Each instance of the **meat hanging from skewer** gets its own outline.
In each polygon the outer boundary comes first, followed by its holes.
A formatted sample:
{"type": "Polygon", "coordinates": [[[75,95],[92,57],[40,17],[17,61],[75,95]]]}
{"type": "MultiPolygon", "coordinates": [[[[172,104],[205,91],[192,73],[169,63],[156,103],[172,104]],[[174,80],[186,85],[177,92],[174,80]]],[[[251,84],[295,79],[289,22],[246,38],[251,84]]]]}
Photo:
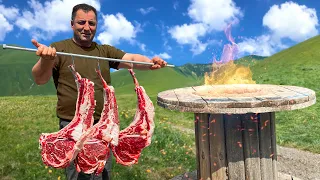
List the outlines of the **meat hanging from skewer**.
{"type": "Polygon", "coordinates": [[[154,107],[152,102],[146,93],[145,89],[141,86],[139,84],[132,69],[128,69],[133,79],[135,86],[135,90],[137,97],[137,109],[133,120],[130,125],[126,128],[120,131],[119,137],[118,141],[119,141],[117,146],[111,144],[112,151],[116,159],[117,163],[127,166],[132,165],[137,163],[143,149],[150,145],[155,126],[154,121],[154,107]]]}
{"type": "Polygon", "coordinates": [[[77,86],[78,94],[75,115],[72,121],[66,126],[57,132],[51,133],[43,133],[40,135],[39,142],[41,153],[43,163],[49,166],[56,168],[64,168],[68,166],[70,162],[74,160],[82,148],[83,146],[86,134],[83,134],[83,130],[91,126],[93,122],[93,116],[94,110],[96,103],[94,99],[94,83],[88,79],[84,78],[81,78],[80,74],[76,72],[73,65],[70,65],[69,68],[74,75],[77,86]]]}
{"type": "Polygon", "coordinates": [[[78,172],[82,171],[83,172],[89,174],[94,173],[99,174],[103,171],[105,164],[107,160],[110,155],[110,149],[109,145],[110,143],[116,146],[118,143],[119,130],[118,109],[116,101],[114,89],[112,86],[108,86],[101,74],[100,70],[97,70],[97,73],[100,78],[102,82],[104,95],[104,105],[100,119],[98,123],[97,123],[86,131],[87,135],[83,136],[85,143],[83,149],[79,153],[75,161],[76,167],[78,172]]]}

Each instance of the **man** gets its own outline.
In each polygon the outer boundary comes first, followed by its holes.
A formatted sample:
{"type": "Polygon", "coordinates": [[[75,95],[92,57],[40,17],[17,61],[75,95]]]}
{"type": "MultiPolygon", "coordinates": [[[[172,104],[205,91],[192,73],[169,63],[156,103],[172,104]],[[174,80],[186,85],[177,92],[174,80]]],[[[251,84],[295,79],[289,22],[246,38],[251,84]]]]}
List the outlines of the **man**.
{"type": "MultiPolygon", "coordinates": [[[[75,111],[75,107],[77,96],[77,90],[73,75],[68,68],[69,65],[74,63],[76,71],[83,77],[89,79],[95,83],[95,95],[96,105],[94,117],[95,123],[99,120],[103,106],[103,91],[101,82],[95,71],[98,66],[98,60],[79,58],[73,58],[69,56],[57,56],[55,52],[64,52],[78,54],[83,54],[93,56],[105,57],[142,62],[150,62],[154,64],[153,66],[139,64],[105,61],[100,61],[99,63],[103,77],[109,85],[111,83],[110,74],[110,68],[120,69],[121,68],[131,68],[143,70],[149,70],[159,69],[166,66],[166,62],[157,56],[151,60],[144,56],[137,54],[129,54],[109,45],[98,45],[93,39],[95,35],[98,22],[97,21],[97,13],[95,8],[86,4],[79,4],[73,7],[71,25],[74,33],[72,38],[53,43],[48,47],[32,39],[32,43],[38,48],[36,54],[41,57],[32,69],[32,73],[35,83],[39,85],[47,83],[52,75],[56,87],[58,100],[57,105],[57,115],[60,120],[60,129],[64,127],[73,119],[75,111]]],[[[66,175],[68,180],[81,179],[110,179],[111,161],[111,155],[100,178],[93,175],[88,175],[81,173],[77,173],[73,163],[66,169],[66,175]]]]}

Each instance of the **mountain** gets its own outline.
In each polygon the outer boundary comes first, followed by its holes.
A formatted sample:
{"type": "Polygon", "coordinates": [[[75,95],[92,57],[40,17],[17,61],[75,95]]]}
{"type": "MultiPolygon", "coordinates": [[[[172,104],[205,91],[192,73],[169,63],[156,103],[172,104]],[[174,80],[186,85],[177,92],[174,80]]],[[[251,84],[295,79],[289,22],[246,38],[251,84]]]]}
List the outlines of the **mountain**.
{"type": "MultiPolygon", "coordinates": [[[[264,57],[253,55],[244,57],[234,61],[237,64],[241,64],[249,67],[253,74],[253,79],[258,83],[283,84],[299,85],[312,88],[318,90],[317,82],[319,82],[319,71],[320,67],[319,62],[320,55],[317,51],[320,45],[320,36],[316,36],[280,52],[269,57],[264,57]]],[[[31,73],[31,69],[38,59],[34,52],[27,52],[0,48],[0,74],[1,78],[0,85],[0,96],[33,95],[42,95],[55,94],[55,89],[51,80],[46,85],[38,86],[33,83],[31,73]]],[[[141,71],[135,70],[139,82],[151,93],[156,93],[168,89],[204,84],[204,73],[212,71],[212,64],[185,64],[185,65],[172,68],[169,67],[154,71],[141,71]]],[[[112,81],[112,85],[120,92],[129,92],[133,87],[132,78],[127,70],[122,70],[111,73],[112,81]]]]}
{"type": "MultiPolygon", "coordinates": [[[[0,92],[0,96],[7,96],[30,95],[50,95],[55,94],[55,90],[52,79],[47,84],[39,86],[34,83],[31,73],[32,68],[39,58],[34,52],[22,51],[17,50],[7,49],[0,48],[0,75],[1,79],[0,84],[1,91],[0,92]]],[[[160,70],[152,71],[141,71],[135,70],[136,75],[139,79],[139,81],[146,89],[150,89],[151,93],[153,90],[151,89],[166,89],[186,86],[193,85],[198,85],[199,81],[195,78],[185,76],[178,71],[173,68],[168,67],[160,70]],[[169,81],[166,77],[171,77],[169,81]]],[[[112,73],[112,85],[118,88],[123,86],[124,90],[127,87],[131,88],[133,85],[132,78],[127,70],[121,70],[116,72],[112,73]]],[[[16,44],[11,46],[17,46],[16,44]]]]}
{"type": "MultiPolygon", "coordinates": [[[[202,82],[195,79],[191,77],[186,76],[180,73],[173,68],[167,67],[169,68],[164,68],[159,70],[149,71],[134,70],[136,76],[139,82],[139,84],[143,86],[149,94],[155,94],[161,91],[169,89],[190,86],[200,85],[202,82]]],[[[126,92],[132,93],[134,86],[132,77],[128,71],[129,70],[121,70],[116,72],[111,73],[112,84],[115,88],[117,93],[128,93],[126,92]]]]}
{"type": "MultiPolygon", "coordinates": [[[[0,92],[0,96],[38,95],[48,95],[55,94],[55,90],[52,79],[47,84],[39,86],[34,83],[31,73],[32,68],[39,58],[34,52],[6,49],[0,48],[0,75],[1,79],[0,84],[1,91],[0,92]]],[[[155,93],[166,89],[203,84],[204,72],[211,72],[211,64],[185,64],[185,65],[172,68],[170,67],[154,71],[143,71],[135,70],[137,78],[138,78],[140,83],[149,91],[155,93]]],[[[122,70],[111,73],[112,79],[112,85],[120,91],[130,91],[133,86],[132,78],[127,70],[122,70]]],[[[249,56],[241,59],[239,62],[255,61],[249,56]]],[[[262,59],[257,56],[256,59],[262,59]]],[[[14,44],[11,46],[19,46],[14,44]]]]}
{"type": "MultiPolygon", "coordinates": [[[[211,72],[212,70],[212,64],[191,64],[189,63],[182,66],[176,67],[175,70],[179,72],[185,76],[194,78],[195,79],[199,81],[203,81],[203,78],[206,72],[211,72]]],[[[266,57],[254,55],[249,55],[251,56],[246,56],[241,58],[234,61],[235,64],[240,64],[246,66],[252,66],[260,62],[262,62],[260,61],[266,58],[266,57]]]]}
{"type": "Polygon", "coordinates": [[[316,36],[303,42],[282,51],[264,59],[264,60],[252,66],[251,69],[253,73],[253,78],[259,83],[266,83],[284,85],[294,85],[306,87],[314,90],[319,91],[320,73],[320,62],[319,60],[320,56],[319,52],[320,44],[320,36],[316,36]]]}
{"type": "MultiPolygon", "coordinates": [[[[32,75],[31,74],[31,70],[33,66],[39,58],[34,52],[19,51],[10,49],[6,49],[0,48],[0,75],[1,79],[0,84],[1,91],[0,92],[0,96],[5,96],[28,95],[46,95],[55,93],[53,84],[51,79],[50,82],[52,82],[41,86],[36,85],[33,81],[32,75]]],[[[17,46],[16,44],[11,46],[17,46]]]]}

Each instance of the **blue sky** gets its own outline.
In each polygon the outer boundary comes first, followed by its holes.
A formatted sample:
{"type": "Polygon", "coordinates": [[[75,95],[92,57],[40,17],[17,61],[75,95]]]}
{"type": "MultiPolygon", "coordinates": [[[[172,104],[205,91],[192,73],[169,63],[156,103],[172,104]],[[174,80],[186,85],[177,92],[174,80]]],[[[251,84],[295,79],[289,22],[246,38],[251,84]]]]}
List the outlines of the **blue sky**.
{"type": "Polygon", "coordinates": [[[225,35],[224,30],[228,24],[232,24],[231,29],[232,36],[237,44],[238,50],[236,57],[253,54],[265,56],[269,56],[282,50],[319,34],[318,9],[320,9],[320,1],[312,0],[287,1],[281,0],[164,0],[158,1],[136,0],[51,0],[43,1],[31,0],[27,1],[5,0],[0,0],[0,44],[15,44],[34,49],[30,39],[35,38],[41,43],[48,45],[53,42],[73,37],[70,25],[71,8],[76,4],[85,2],[92,5],[98,9],[98,30],[94,40],[100,44],[110,44],[129,53],[139,53],[149,57],[160,56],[171,64],[178,65],[189,63],[211,63],[214,57],[220,58],[224,45],[231,43],[225,35]]]}

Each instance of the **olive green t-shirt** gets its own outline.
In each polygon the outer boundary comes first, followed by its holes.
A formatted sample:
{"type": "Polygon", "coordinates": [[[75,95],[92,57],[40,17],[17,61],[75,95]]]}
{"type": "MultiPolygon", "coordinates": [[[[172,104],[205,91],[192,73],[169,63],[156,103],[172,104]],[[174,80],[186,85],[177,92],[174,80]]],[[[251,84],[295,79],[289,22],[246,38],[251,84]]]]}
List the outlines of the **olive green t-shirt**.
{"type": "MultiPolygon", "coordinates": [[[[105,81],[109,84],[111,83],[110,72],[110,68],[118,69],[119,62],[100,60],[86,58],[80,57],[74,57],[62,55],[58,55],[57,60],[53,69],[53,78],[54,82],[57,92],[57,98],[58,98],[56,111],[58,117],[64,119],[68,120],[72,120],[75,114],[76,102],[78,97],[78,93],[74,77],[68,66],[74,62],[75,66],[75,70],[80,74],[82,78],[87,78],[94,82],[95,95],[94,95],[96,102],[94,117],[95,121],[99,119],[103,108],[103,90],[101,81],[97,74],[95,70],[98,68],[98,62],[99,62],[102,75],[105,81]]],[[[91,48],[87,48],[81,47],[75,43],[72,39],[68,39],[57,42],[51,44],[51,47],[55,47],[58,52],[63,52],[75,54],[80,54],[92,56],[106,57],[110,58],[121,59],[126,53],[112,46],[108,45],[99,45],[93,41],[91,48]]]]}

